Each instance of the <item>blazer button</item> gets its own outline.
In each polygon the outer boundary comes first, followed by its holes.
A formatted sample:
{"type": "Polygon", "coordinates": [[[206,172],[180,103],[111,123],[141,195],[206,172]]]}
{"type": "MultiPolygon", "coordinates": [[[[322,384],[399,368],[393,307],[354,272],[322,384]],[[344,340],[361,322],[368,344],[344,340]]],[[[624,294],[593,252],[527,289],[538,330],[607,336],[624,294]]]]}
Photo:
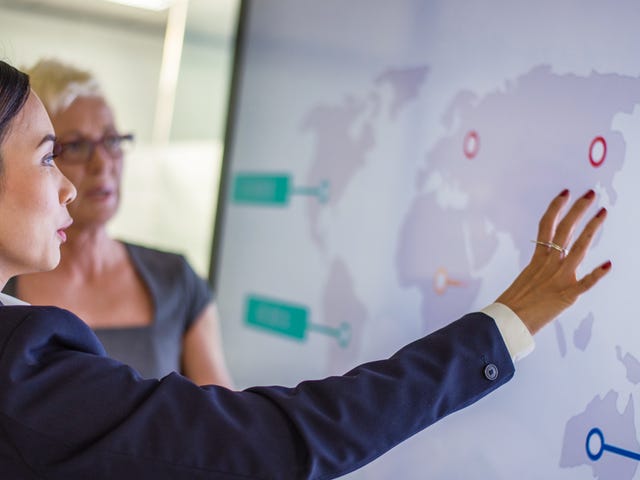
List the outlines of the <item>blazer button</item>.
{"type": "Polygon", "coordinates": [[[497,366],[496,365],[491,363],[491,364],[486,365],[484,369],[484,374],[487,379],[491,381],[497,380],[499,371],[497,366]]]}

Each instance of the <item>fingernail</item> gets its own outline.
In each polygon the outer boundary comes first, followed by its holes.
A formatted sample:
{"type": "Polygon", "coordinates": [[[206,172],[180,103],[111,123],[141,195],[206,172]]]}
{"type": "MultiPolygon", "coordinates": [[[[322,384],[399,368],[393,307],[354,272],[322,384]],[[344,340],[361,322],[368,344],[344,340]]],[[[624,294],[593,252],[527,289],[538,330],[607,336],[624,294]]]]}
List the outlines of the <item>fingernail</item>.
{"type": "Polygon", "coordinates": [[[559,197],[565,197],[569,194],[569,190],[568,189],[564,189],[559,195],[559,197]]]}
{"type": "Polygon", "coordinates": [[[595,196],[595,192],[591,189],[582,197],[585,199],[591,199],[595,196]]]}
{"type": "Polygon", "coordinates": [[[612,265],[611,261],[608,261],[603,264],[602,264],[600,268],[605,271],[610,269],[612,265]]]}
{"type": "Polygon", "coordinates": [[[597,212],[596,218],[598,218],[606,214],[607,212],[606,208],[604,207],[597,212]]]}

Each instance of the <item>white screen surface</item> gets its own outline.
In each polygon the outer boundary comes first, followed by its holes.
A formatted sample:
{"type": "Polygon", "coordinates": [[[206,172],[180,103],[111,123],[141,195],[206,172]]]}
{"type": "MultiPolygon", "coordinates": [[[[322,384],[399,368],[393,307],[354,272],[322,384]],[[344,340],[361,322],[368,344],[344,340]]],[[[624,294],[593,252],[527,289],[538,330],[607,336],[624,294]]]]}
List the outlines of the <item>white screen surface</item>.
{"type": "Polygon", "coordinates": [[[491,396],[419,434],[349,478],[397,479],[629,479],[638,478],[636,452],[640,458],[638,386],[640,379],[640,337],[638,291],[640,196],[640,8],[636,2],[584,2],[334,1],[264,0],[246,4],[231,135],[227,148],[226,185],[218,237],[216,284],[227,356],[238,387],[260,384],[296,385],[300,380],[342,373],[359,363],[388,356],[403,344],[492,302],[529,260],[540,216],[549,200],[566,186],[575,198],[593,187],[601,205],[610,210],[607,222],[584,263],[581,275],[610,258],[615,263],[608,278],[536,337],[536,351],[517,365],[516,378],[491,396]],[[603,437],[588,432],[598,427],[603,437]]]}

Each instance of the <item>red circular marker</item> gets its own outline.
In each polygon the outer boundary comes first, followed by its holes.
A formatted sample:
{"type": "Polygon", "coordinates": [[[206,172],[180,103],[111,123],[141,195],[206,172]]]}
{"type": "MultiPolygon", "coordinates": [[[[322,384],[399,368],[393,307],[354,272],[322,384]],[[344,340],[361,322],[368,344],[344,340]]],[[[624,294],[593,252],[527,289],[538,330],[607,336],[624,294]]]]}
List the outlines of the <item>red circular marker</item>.
{"type": "Polygon", "coordinates": [[[463,142],[463,152],[467,159],[473,159],[477,154],[479,150],[479,138],[478,133],[474,130],[470,130],[466,135],[463,142]]]}
{"type": "Polygon", "coordinates": [[[596,136],[592,141],[589,148],[589,160],[592,166],[596,168],[601,166],[606,158],[607,148],[606,140],[601,136],[596,136]]]}

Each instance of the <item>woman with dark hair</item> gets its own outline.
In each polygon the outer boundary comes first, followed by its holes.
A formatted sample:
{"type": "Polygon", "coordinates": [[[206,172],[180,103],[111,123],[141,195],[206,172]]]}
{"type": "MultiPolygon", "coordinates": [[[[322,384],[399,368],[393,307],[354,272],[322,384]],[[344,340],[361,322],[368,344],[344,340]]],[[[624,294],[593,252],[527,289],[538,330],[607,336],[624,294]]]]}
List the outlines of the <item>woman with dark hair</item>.
{"type": "Polygon", "coordinates": [[[53,150],[55,138],[48,119],[34,114],[42,107],[30,92],[28,76],[0,61],[0,167],[2,174],[0,182],[0,247],[2,258],[0,269],[0,282],[4,283],[11,277],[27,269],[40,268],[47,269],[55,267],[60,259],[59,247],[64,239],[64,230],[72,221],[65,207],[75,196],[75,188],[55,167],[53,150]],[[34,147],[41,155],[40,159],[29,162],[13,160],[33,155],[34,147]],[[38,129],[47,133],[37,138],[31,135],[38,129]]]}
{"type": "MultiPolygon", "coordinates": [[[[404,347],[389,359],[363,364],[342,376],[303,382],[294,388],[257,386],[237,393],[220,386],[199,387],[175,372],[161,379],[144,379],[134,370],[108,357],[89,327],[73,314],[60,308],[23,305],[0,306],[0,470],[4,479],[95,479],[131,478],[144,479],[266,479],[335,478],[367,464],[394,446],[447,415],[468,406],[508,381],[514,375],[514,361],[533,346],[531,337],[607,273],[612,265],[608,261],[578,281],[575,273],[607,213],[603,208],[589,220],[569,252],[566,248],[576,224],[594,202],[593,190],[577,199],[562,220],[559,213],[568,204],[569,192],[565,190],[553,199],[539,223],[537,246],[529,264],[497,301],[482,312],[472,313],[404,347]]],[[[0,286],[15,275],[52,269],[57,265],[70,221],[67,207],[76,194],[74,186],[60,173],[54,162],[54,132],[40,99],[26,87],[24,75],[0,61],[0,156],[3,168],[0,195],[0,286]]]]}

